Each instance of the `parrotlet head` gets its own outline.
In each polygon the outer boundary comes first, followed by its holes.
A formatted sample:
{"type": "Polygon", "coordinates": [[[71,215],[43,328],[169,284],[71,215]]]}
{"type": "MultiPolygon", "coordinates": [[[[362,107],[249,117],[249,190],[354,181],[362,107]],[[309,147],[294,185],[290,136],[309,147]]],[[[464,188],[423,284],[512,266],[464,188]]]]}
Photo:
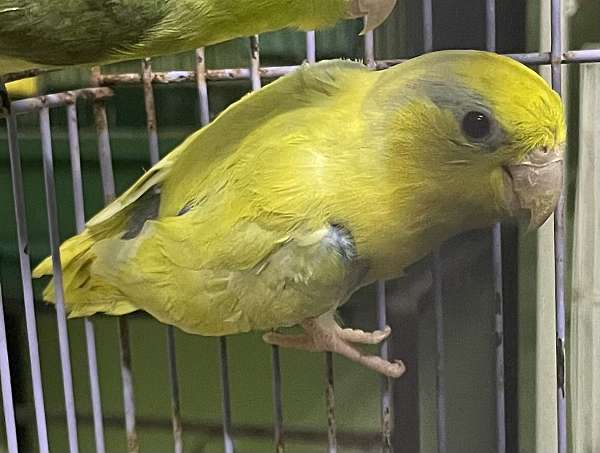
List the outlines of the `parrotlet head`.
{"type": "MultiPolygon", "coordinates": [[[[426,169],[433,177],[427,180],[440,186],[439,192],[444,190],[462,199],[469,199],[477,217],[477,203],[481,204],[481,225],[508,217],[527,217],[530,229],[540,227],[555,209],[563,184],[563,151],[566,135],[563,108],[560,98],[536,72],[509,58],[492,53],[477,51],[441,51],[418,57],[400,65],[392,71],[383,71],[390,82],[399,76],[410,89],[396,95],[392,90],[380,94],[388,98],[385,102],[400,106],[393,120],[400,133],[396,135],[397,149],[409,149],[414,167],[420,172],[426,169]],[[493,201],[489,207],[490,195],[493,201]]],[[[412,173],[409,167],[403,170],[408,174],[412,173]]]]}

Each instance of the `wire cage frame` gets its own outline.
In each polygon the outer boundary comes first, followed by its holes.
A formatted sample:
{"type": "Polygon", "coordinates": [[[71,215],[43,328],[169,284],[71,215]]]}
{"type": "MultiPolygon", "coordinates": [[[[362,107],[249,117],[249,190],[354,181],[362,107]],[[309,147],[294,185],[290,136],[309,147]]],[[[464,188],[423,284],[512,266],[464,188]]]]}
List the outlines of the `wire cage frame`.
{"type": "MultiPolygon", "coordinates": [[[[70,453],[79,453],[78,436],[67,328],[62,288],[56,194],[49,110],[58,107],[66,107],[76,223],[78,233],[84,229],[85,221],[76,103],[85,99],[93,104],[104,201],[109,204],[116,196],[105,101],[114,95],[113,87],[118,85],[143,84],[150,163],[155,164],[159,159],[157,124],[153,85],[195,82],[202,126],[209,123],[207,82],[222,80],[249,80],[253,91],[260,89],[263,80],[276,78],[294,71],[299,66],[261,66],[258,35],[249,39],[250,57],[248,68],[210,69],[206,67],[204,48],[196,49],[196,71],[153,72],[150,59],[143,60],[140,73],[102,74],[98,68],[94,69],[91,87],[11,102],[6,118],[11,178],[17,227],[19,257],[38,441],[40,453],[50,453],[43,393],[31,274],[23,179],[16,116],[38,114],[43,162],[45,195],[53,266],[57,288],[56,312],[70,453]]],[[[567,453],[567,411],[565,385],[565,194],[559,200],[554,219],[555,288],[557,363],[557,452],[567,453]]],[[[562,89],[561,64],[600,62],[600,49],[562,51],[561,0],[551,0],[551,52],[509,54],[511,58],[531,66],[547,65],[551,66],[552,86],[560,95],[562,89]]],[[[436,355],[437,453],[448,452],[446,417],[446,386],[444,373],[443,298],[439,251],[433,251],[433,281],[436,323],[436,355]]],[[[127,318],[119,318],[120,361],[128,453],[139,453],[128,324],[127,318]]],[[[0,367],[6,435],[9,453],[19,452],[2,297],[0,291],[0,367]]],[[[106,453],[104,427],[96,353],[94,322],[90,319],[84,320],[96,453],[106,453]]],[[[219,339],[222,417],[223,448],[226,453],[236,451],[232,420],[227,337],[219,339]]],[[[166,326],[166,335],[172,407],[173,451],[183,453],[182,431],[174,327],[166,326]]],[[[502,312],[496,318],[496,332],[499,340],[496,352],[497,453],[506,453],[506,435],[504,405],[504,364],[502,312]]],[[[282,379],[278,347],[272,346],[273,443],[275,452],[284,452],[286,435],[283,422],[282,379]]],[[[339,451],[335,412],[335,386],[331,353],[325,353],[326,384],[327,444],[329,453],[339,451]]],[[[393,409],[390,380],[383,377],[381,387],[381,433],[379,442],[383,452],[392,452],[393,409]]],[[[502,263],[500,226],[496,225],[493,230],[494,289],[498,299],[502,300],[502,263]]],[[[364,63],[374,71],[401,64],[403,60],[375,60],[373,31],[364,36],[364,63]]],[[[495,0],[486,0],[486,48],[495,52],[496,31],[495,0]]],[[[433,27],[432,0],[423,0],[424,53],[433,49],[433,27]]],[[[384,282],[377,282],[377,315],[379,328],[386,326],[386,295],[384,282]]],[[[306,32],[306,58],[307,63],[317,62],[315,32],[306,32]]],[[[385,359],[389,354],[387,342],[381,344],[380,353],[385,359]]]]}

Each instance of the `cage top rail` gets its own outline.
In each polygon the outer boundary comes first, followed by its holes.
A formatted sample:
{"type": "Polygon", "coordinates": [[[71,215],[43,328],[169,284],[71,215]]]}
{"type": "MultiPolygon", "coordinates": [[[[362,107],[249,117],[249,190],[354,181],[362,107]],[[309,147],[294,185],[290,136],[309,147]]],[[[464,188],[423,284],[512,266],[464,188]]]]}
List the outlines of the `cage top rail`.
{"type": "Polygon", "coordinates": [[[86,88],[62,92],[24,99],[11,102],[11,110],[15,115],[19,115],[36,112],[46,108],[53,108],[66,106],[75,104],[78,99],[93,100],[101,100],[114,96],[113,90],[107,87],[97,87],[95,88],[86,88]]]}
{"type": "MultiPolygon", "coordinates": [[[[196,82],[197,70],[175,70],[163,72],[152,72],[151,82],[155,84],[167,84],[187,82],[196,82]]],[[[582,50],[571,50],[563,52],[560,56],[560,60],[554,63],[566,64],[600,62],[600,49],[584,49],[582,50]]],[[[209,69],[205,71],[205,79],[211,81],[251,79],[251,68],[225,68],[223,69],[209,69]]],[[[98,75],[97,84],[103,86],[110,86],[120,84],[139,84],[143,82],[143,73],[123,73],[121,74],[104,74],[98,75]]],[[[553,63],[552,52],[532,52],[528,53],[518,53],[507,54],[505,55],[527,65],[549,65],[553,63]]],[[[261,78],[271,79],[283,76],[297,69],[300,65],[290,65],[288,66],[268,66],[260,67],[258,71],[261,78]]],[[[373,69],[381,70],[407,61],[407,59],[390,59],[386,60],[376,60],[373,69]]],[[[31,76],[31,71],[23,73],[15,73],[6,75],[3,81],[8,82],[31,76]]]]}

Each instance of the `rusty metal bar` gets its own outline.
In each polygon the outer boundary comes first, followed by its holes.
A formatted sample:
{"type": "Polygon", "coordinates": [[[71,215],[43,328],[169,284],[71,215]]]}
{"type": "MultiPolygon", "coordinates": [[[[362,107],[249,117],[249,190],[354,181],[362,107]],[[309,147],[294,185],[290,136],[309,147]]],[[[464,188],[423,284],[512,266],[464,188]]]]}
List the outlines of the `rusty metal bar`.
{"type": "Polygon", "coordinates": [[[27,335],[36,420],[38,443],[39,453],[49,453],[48,439],[43,392],[36,321],[33,296],[27,226],[20,152],[18,138],[16,115],[13,110],[6,119],[7,127],[12,186],[17,228],[17,235],[24,304],[27,335]]]}
{"type": "MultiPolygon", "coordinates": [[[[278,453],[283,453],[285,448],[284,443],[283,418],[281,372],[279,349],[277,346],[272,346],[272,391],[273,401],[274,431],[275,451],[278,453]]],[[[259,90],[262,86],[260,64],[260,45],[258,36],[252,36],[250,39],[250,78],[253,91],[259,90]]]]}
{"type": "MultiPolygon", "coordinates": [[[[171,404],[171,412],[173,432],[174,448],[175,453],[183,453],[183,440],[180,407],[178,379],[176,363],[176,347],[175,342],[174,327],[169,325],[165,327],[166,334],[167,352],[170,382],[171,404]]],[[[160,160],[155,100],[151,81],[152,77],[151,59],[147,58],[142,61],[142,71],[144,98],[147,128],[150,164],[153,166],[160,160]]]]}
{"type": "MultiPolygon", "coordinates": [[[[79,234],[85,227],[85,220],[83,190],[80,157],[80,148],[78,128],[77,112],[76,103],[66,105],[67,115],[67,123],[72,179],[76,230],[79,234]]],[[[104,430],[102,416],[102,410],[96,351],[95,333],[93,321],[89,318],[84,318],[84,325],[86,340],[90,386],[90,392],[93,412],[96,453],[105,453],[104,430]]]]}
{"type": "MultiPolygon", "coordinates": [[[[392,382],[390,377],[381,376],[381,414],[382,436],[382,447],[384,453],[391,453],[393,449],[392,442],[393,415],[392,410],[392,382]]],[[[377,281],[377,295],[378,329],[383,331],[387,326],[387,314],[386,291],[385,281],[377,281]]],[[[387,361],[390,357],[388,340],[386,339],[380,345],[380,356],[387,361]]]]}
{"type": "Polygon", "coordinates": [[[201,125],[206,126],[210,120],[209,114],[208,91],[206,76],[205,48],[200,48],[196,50],[196,70],[195,74],[197,86],[199,105],[199,114],[201,125]]]}
{"type": "Polygon", "coordinates": [[[327,430],[328,453],[337,453],[337,426],[335,412],[335,395],[334,376],[333,355],[330,351],[325,353],[326,375],[326,387],[325,392],[327,412],[328,432],[327,430]]]}
{"type": "Polygon", "coordinates": [[[18,443],[16,433],[16,426],[13,397],[9,357],[3,304],[2,289],[0,284],[0,378],[2,393],[3,410],[5,425],[8,453],[18,453],[18,443]]]}
{"type": "MultiPolygon", "coordinates": [[[[567,453],[567,412],[566,389],[565,314],[565,259],[566,237],[565,214],[565,195],[566,185],[565,183],[554,214],[554,242],[555,264],[555,295],[556,317],[556,355],[557,377],[557,429],[558,453],[567,453]]],[[[560,95],[562,94],[562,70],[561,66],[562,44],[562,0],[551,0],[551,76],[553,89],[560,95]]]]}
{"type": "MultiPolygon", "coordinates": [[[[156,72],[152,74],[151,82],[157,84],[189,83],[198,82],[197,71],[169,71],[167,72],[156,72]]],[[[251,78],[251,70],[247,68],[228,68],[224,69],[210,69],[203,72],[205,80],[211,81],[234,80],[247,80],[251,78]]],[[[582,50],[573,50],[564,52],[559,60],[561,64],[568,64],[600,61],[600,49],[586,49],[582,50]]],[[[142,75],[135,73],[126,73],[124,74],[111,74],[101,75],[98,79],[99,85],[108,87],[121,84],[141,84],[143,80],[142,75]]],[[[505,55],[524,64],[534,66],[551,64],[551,57],[550,52],[534,52],[530,53],[514,53],[505,55]]],[[[270,66],[260,67],[258,71],[261,79],[274,79],[288,74],[298,69],[300,65],[291,65],[289,66],[270,66]]],[[[407,61],[407,59],[386,59],[376,61],[373,69],[382,70],[407,61]]]]}
{"type": "MultiPolygon", "coordinates": [[[[127,449],[128,453],[139,453],[139,445],[136,427],[135,412],[135,400],[134,395],[128,320],[122,316],[117,319],[119,339],[119,351],[123,393],[127,449]]],[[[105,204],[108,204],[114,200],[116,195],[109,134],[105,103],[101,100],[96,100],[94,104],[94,111],[98,142],[98,153],[100,165],[103,192],[105,204]]],[[[100,67],[95,67],[92,71],[92,84],[97,85],[101,76],[100,67]]]]}
{"type": "Polygon", "coordinates": [[[63,277],[60,253],[60,243],[58,221],[58,205],[57,207],[51,136],[51,131],[48,106],[39,110],[39,123],[41,138],[46,208],[47,208],[48,229],[53,273],[54,295],[59,342],[59,352],[61,365],[68,434],[69,452],[74,453],[79,453],[73,386],[71,361],[64,295],[63,277]]]}
{"type": "Polygon", "coordinates": [[[18,115],[36,112],[43,108],[53,108],[71,105],[75,103],[77,99],[94,100],[99,100],[112,97],[114,93],[109,87],[96,87],[94,88],[86,88],[52,94],[19,100],[11,102],[11,109],[14,114],[18,115]]]}

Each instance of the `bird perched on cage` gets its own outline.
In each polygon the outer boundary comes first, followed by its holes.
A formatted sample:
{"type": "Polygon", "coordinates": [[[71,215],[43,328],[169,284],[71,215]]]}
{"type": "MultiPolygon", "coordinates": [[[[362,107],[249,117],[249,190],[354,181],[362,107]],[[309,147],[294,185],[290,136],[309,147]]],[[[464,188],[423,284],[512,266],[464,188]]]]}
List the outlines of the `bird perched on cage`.
{"type": "Polygon", "coordinates": [[[381,24],[394,8],[396,0],[189,0],[182,1],[118,0],[95,2],[76,0],[61,3],[51,0],[0,0],[0,75],[38,68],[54,68],[75,65],[93,65],[180,52],[236,38],[289,27],[304,30],[308,30],[330,26],[343,19],[366,17],[365,31],[371,30],[381,24]]]}
{"type": "MultiPolygon", "coordinates": [[[[528,215],[531,228],[540,226],[555,208],[562,184],[562,152],[565,130],[561,100],[537,73],[506,57],[479,51],[443,51],[426,55],[377,73],[351,61],[330,61],[304,67],[233,104],[207,127],[195,133],[141,177],[131,188],[91,219],[84,231],[61,245],[65,303],[71,316],[85,316],[100,312],[116,316],[143,309],[161,321],[195,334],[218,336],[253,330],[272,330],[263,337],[268,343],[317,351],[333,351],[395,378],[404,372],[403,364],[363,353],[354,343],[377,344],[390,334],[390,329],[372,332],[339,327],[333,313],[355,290],[376,280],[393,278],[444,240],[461,231],[488,226],[506,217],[528,215]],[[300,324],[305,332],[300,335],[286,335],[273,329],[300,324]]],[[[53,274],[49,257],[34,270],[35,277],[53,274]]],[[[46,301],[55,301],[55,285],[51,282],[43,294],[46,301]]]]}

